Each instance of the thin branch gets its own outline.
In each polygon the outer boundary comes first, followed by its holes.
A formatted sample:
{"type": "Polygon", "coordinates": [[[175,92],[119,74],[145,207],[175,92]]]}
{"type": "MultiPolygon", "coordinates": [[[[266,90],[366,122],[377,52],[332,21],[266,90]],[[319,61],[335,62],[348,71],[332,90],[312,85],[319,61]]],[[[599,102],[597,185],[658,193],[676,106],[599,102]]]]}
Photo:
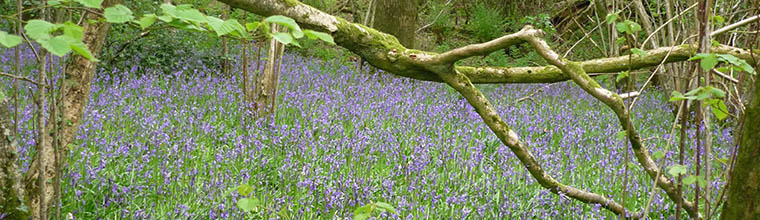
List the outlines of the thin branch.
{"type": "Polygon", "coordinates": [[[527,26],[518,32],[511,34],[483,43],[477,44],[473,44],[451,50],[435,56],[425,63],[432,65],[451,63],[466,58],[476,56],[486,55],[498,50],[499,50],[524,42],[523,38],[529,31],[534,30],[531,26],[527,26]]]}
{"type": "Polygon", "coordinates": [[[725,26],[717,30],[713,31],[710,35],[712,37],[723,33],[729,30],[736,28],[754,21],[760,19],[760,14],[742,20],[738,22],[725,26]]]}
{"type": "MultiPolygon", "coordinates": [[[[16,79],[30,83],[35,85],[40,86],[39,82],[36,81],[32,79],[25,77],[2,72],[0,72],[0,76],[3,76],[11,78],[16,79]]],[[[42,84],[43,87],[48,87],[48,85],[46,85],[42,84]]]]}
{"type": "MultiPolygon", "coordinates": [[[[420,31],[425,29],[434,24],[437,20],[442,14],[445,10],[443,9],[441,9],[434,19],[428,24],[425,25],[415,31],[415,33],[420,32],[420,31]]],[[[448,0],[444,5],[444,6],[448,6],[452,1],[453,0],[448,0]]]]}

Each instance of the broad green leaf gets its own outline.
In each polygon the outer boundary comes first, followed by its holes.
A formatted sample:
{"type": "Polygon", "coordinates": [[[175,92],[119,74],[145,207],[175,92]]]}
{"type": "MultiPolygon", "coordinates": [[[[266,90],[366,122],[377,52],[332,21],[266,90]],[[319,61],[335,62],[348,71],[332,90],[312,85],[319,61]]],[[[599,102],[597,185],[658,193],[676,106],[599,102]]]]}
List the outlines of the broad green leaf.
{"type": "Polygon", "coordinates": [[[695,176],[691,175],[688,176],[684,178],[683,179],[683,183],[687,185],[690,185],[694,183],[695,181],[696,183],[697,178],[695,176]]]}
{"type": "Polygon", "coordinates": [[[241,184],[237,189],[238,193],[243,196],[249,196],[252,190],[253,192],[253,187],[252,187],[247,184],[241,184]]]}
{"type": "Polygon", "coordinates": [[[701,68],[705,71],[709,71],[713,68],[718,64],[718,58],[715,54],[711,54],[699,53],[689,59],[690,60],[700,60],[700,64],[701,68]]]}
{"type": "Polygon", "coordinates": [[[54,31],[57,26],[49,22],[42,20],[38,20],[36,19],[28,21],[24,28],[28,36],[36,41],[50,39],[51,37],[50,32],[54,31]]]}
{"type": "Polygon", "coordinates": [[[633,48],[632,47],[631,52],[640,56],[641,57],[645,57],[647,56],[647,52],[638,48],[633,48]]]}
{"type": "Polygon", "coordinates": [[[732,55],[728,54],[718,54],[719,60],[724,61],[732,65],[739,67],[741,71],[744,71],[752,74],[756,73],[753,67],[747,63],[744,59],[738,58],[732,55]]]}
{"type": "Polygon", "coordinates": [[[152,25],[155,23],[158,17],[154,14],[147,14],[140,18],[139,23],[140,26],[143,30],[152,25]]]}
{"type": "Polygon", "coordinates": [[[111,7],[105,9],[104,13],[104,17],[105,17],[107,22],[112,23],[124,23],[134,19],[134,17],[131,10],[125,6],[120,4],[118,4],[111,7]]]}
{"type": "Polygon", "coordinates": [[[242,198],[238,200],[236,204],[238,208],[242,209],[243,211],[248,212],[252,211],[258,207],[260,203],[258,199],[254,198],[242,198]]]}
{"type": "Polygon", "coordinates": [[[712,107],[711,109],[715,116],[720,120],[721,120],[725,119],[728,115],[728,111],[727,107],[723,101],[724,100],[718,100],[717,104],[712,105],[712,107]]]}
{"type": "Polygon", "coordinates": [[[206,22],[206,16],[198,10],[196,9],[191,8],[189,9],[181,9],[183,10],[178,9],[176,10],[175,17],[186,21],[193,22],[197,24],[204,22],[206,22]]]}
{"type": "Polygon", "coordinates": [[[641,27],[638,23],[628,20],[627,21],[628,24],[631,28],[632,34],[639,33],[637,32],[641,31],[641,27]]]}
{"type": "Polygon", "coordinates": [[[616,24],[616,28],[618,32],[625,33],[630,33],[631,31],[630,27],[623,22],[619,22],[617,23],[616,24]]]}
{"type": "Polygon", "coordinates": [[[619,16],[619,14],[617,13],[608,13],[606,17],[606,20],[607,24],[612,24],[616,22],[619,16]]]}
{"type": "Polygon", "coordinates": [[[236,31],[238,36],[243,37],[247,37],[247,32],[245,28],[235,19],[230,19],[226,21],[225,21],[222,26],[223,26],[226,28],[230,28],[236,31]]]}
{"type": "Polygon", "coordinates": [[[677,177],[678,175],[682,175],[686,173],[687,172],[686,167],[685,165],[673,165],[669,167],[667,173],[674,177],[677,177]]]}
{"type": "Polygon", "coordinates": [[[61,4],[61,1],[57,0],[53,0],[51,1],[47,1],[48,6],[56,6],[61,4]]]}
{"type": "Polygon", "coordinates": [[[160,9],[161,7],[163,13],[170,16],[175,17],[176,17],[176,12],[177,10],[175,6],[167,3],[165,3],[160,6],[160,9]]]}
{"type": "Polygon", "coordinates": [[[629,72],[627,71],[623,71],[618,74],[616,78],[616,82],[620,82],[623,79],[629,76],[629,72]]]}
{"type": "Polygon", "coordinates": [[[373,208],[373,204],[370,203],[363,206],[359,207],[354,210],[354,219],[359,220],[365,220],[369,218],[370,217],[374,207],[373,208]]]}
{"type": "Polygon", "coordinates": [[[718,15],[716,15],[712,17],[712,20],[717,24],[721,24],[725,22],[725,20],[722,16],[718,15]]]}
{"type": "Polygon", "coordinates": [[[283,44],[286,45],[295,45],[300,47],[300,46],[293,38],[290,33],[282,32],[271,33],[271,37],[283,44]]]}
{"type": "Polygon", "coordinates": [[[71,49],[77,54],[82,56],[89,60],[95,62],[100,61],[96,58],[94,56],[87,46],[82,42],[80,41],[75,41],[77,42],[72,42],[70,45],[71,49]]]}
{"type": "Polygon", "coordinates": [[[63,34],[72,38],[80,42],[83,38],[83,27],[79,26],[72,22],[68,21],[63,24],[63,34]]]}
{"type": "Polygon", "coordinates": [[[253,23],[248,23],[245,25],[248,32],[249,30],[249,32],[253,31],[258,28],[261,24],[260,22],[251,22],[253,23]]]}
{"type": "Polygon", "coordinates": [[[310,39],[318,39],[329,43],[334,45],[335,43],[332,36],[326,33],[322,32],[309,30],[308,29],[303,31],[306,36],[310,39]]]}
{"type": "Polygon", "coordinates": [[[219,36],[225,35],[233,31],[235,30],[231,28],[224,28],[223,26],[224,22],[225,21],[218,18],[212,16],[208,16],[206,17],[207,23],[215,33],[219,36]]]}
{"type": "Polygon", "coordinates": [[[0,31],[0,45],[3,45],[4,47],[11,48],[16,46],[22,42],[22,38],[18,36],[12,34],[8,34],[8,33],[4,31],[0,31]]]}
{"type": "Polygon", "coordinates": [[[72,50],[70,44],[76,40],[68,36],[64,35],[60,35],[48,40],[44,40],[38,41],[42,47],[49,51],[53,54],[57,56],[62,57],[69,53],[72,50]]]}
{"type": "Polygon", "coordinates": [[[702,175],[698,176],[697,177],[697,182],[699,187],[705,187],[707,183],[707,182],[704,178],[704,176],[700,176],[702,175]]]}
{"type": "Polygon", "coordinates": [[[705,89],[708,92],[713,96],[711,97],[719,98],[721,98],[725,97],[725,93],[723,90],[710,86],[706,86],[705,89]]]}
{"type": "Polygon", "coordinates": [[[383,209],[389,212],[396,214],[398,214],[398,213],[395,208],[391,205],[387,203],[381,202],[376,202],[375,205],[379,208],[383,209]]]}
{"type": "Polygon", "coordinates": [[[276,16],[271,16],[264,19],[264,22],[274,23],[282,25],[288,27],[292,32],[292,36],[296,38],[301,38],[305,35],[297,23],[291,18],[279,15],[274,15],[276,16]]]}
{"type": "Polygon", "coordinates": [[[101,8],[101,3],[102,5],[103,0],[74,0],[77,2],[81,4],[86,7],[95,8],[101,8]]]}
{"type": "Polygon", "coordinates": [[[665,156],[665,152],[663,151],[657,151],[653,153],[652,157],[655,159],[659,159],[664,157],[665,156]]]}

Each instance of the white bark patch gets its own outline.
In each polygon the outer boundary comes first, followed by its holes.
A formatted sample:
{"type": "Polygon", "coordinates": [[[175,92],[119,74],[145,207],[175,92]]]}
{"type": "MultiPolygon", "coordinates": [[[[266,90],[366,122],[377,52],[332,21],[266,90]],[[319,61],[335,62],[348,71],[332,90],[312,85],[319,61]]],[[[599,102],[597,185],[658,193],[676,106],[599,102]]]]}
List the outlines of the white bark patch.
{"type": "Polygon", "coordinates": [[[612,93],[605,89],[598,87],[596,87],[595,90],[597,93],[603,96],[608,99],[612,99],[612,93]]]}
{"type": "Polygon", "coordinates": [[[515,132],[513,130],[509,129],[507,132],[507,140],[506,140],[508,145],[513,146],[518,146],[519,142],[519,138],[515,132]]]}

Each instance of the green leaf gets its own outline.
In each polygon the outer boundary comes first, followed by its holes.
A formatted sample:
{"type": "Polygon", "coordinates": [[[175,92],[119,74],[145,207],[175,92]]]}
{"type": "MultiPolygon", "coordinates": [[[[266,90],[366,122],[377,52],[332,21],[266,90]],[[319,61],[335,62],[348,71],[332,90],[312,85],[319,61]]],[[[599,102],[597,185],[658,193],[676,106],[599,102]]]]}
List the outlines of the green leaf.
{"type": "Polygon", "coordinates": [[[49,51],[53,54],[60,57],[64,56],[72,50],[70,44],[76,40],[70,37],[65,35],[61,35],[48,40],[44,40],[38,41],[42,47],[49,51]]]}
{"type": "Polygon", "coordinates": [[[709,71],[713,68],[718,64],[718,57],[714,54],[711,53],[707,54],[703,53],[699,53],[689,59],[690,60],[701,60],[700,63],[701,68],[705,71],[709,71]]]}
{"type": "Polygon", "coordinates": [[[684,178],[683,179],[683,183],[687,185],[690,185],[694,183],[695,181],[696,183],[697,178],[695,176],[691,175],[688,176],[684,178]]]}
{"type": "Polygon", "coordinates": [[[693,100],[696,98],[692,96],[685,96],[681,93],[677,91],[672,91],[671,94],[671,98],[668,100],[671,102],[676,101],[687,100],[693,100]]]}
{"type": "Polygon", "coordinates": [[[152,25],[155,23],[158,17],[154,14],[147,14],[140,18],[139,23],[140,26],[143,30],[152,25]]]}
{"type": "Polygon", "coordinates": [[[623,71],[618,74],[616,78],[616,82],[619,82],[625,78],[629,76],[629,72],[627,71],[623,71]]]}
{"type": "Polygon", "coordinates": [[[673,165],[669,167],[667,173],[674,177],[677,177],[678,175],[682,175],[686,173],[687,172],[686,167],[685,165],[673,165]]]}
{"type": "Polygon", "coordinates": [[[42,20],[38,20],[36,19],[28,21],[24,28],[28,36],[36,41],[50,39],[51,37],[50,32],[54,31],[57,27],[57,26],[49,22],[42,20]]]}
{"type": "Polygon", "coordinates": [[[735,57],[735,56],[728,54],[718,54],[719,60],[724,61],[730,64],[738,67],[743,71],[753,74],[755,73],[755,72],[754,68],[743,59],[735,57]]]}
{"type": "Polygon", "coordinates": [[[243,196],[249,196],[249,195],[253,190],[254,188],[249,186],[248,184],[241,184],[237,189],[238,193],[243,196]]]}
{"type": "Polygon", "coordinates": [[[68,21],[63,24],[63,34],[72,38],[80,42],[83,38],[83,27],[80,26],[72,22],[68,21]]]}
{"type": "Polygon", "coordinates": [[[176,12],[177,10],[175,6],[167,3],[165,3],[160,6],[160,9],[161,7],[163,13],[170,16],[175,17],[176,17],[176,12]]]}
{"type": "Polygon", "coordinates": [[[292,32],[292,36],[296,38],[300,38],[304,36],[303,32],[297,23],[291,18],[279,15],[276,15],[268,17],[264,20],[264,22],[273,23],[279,24],[288,27],[292,32]]]}
{"type": "Polygon", "coordinates": [[[716,103],[718,104],[713,104],[711,109],[713,113],[718,119],[718,120],[722,120],[726,118],[728,115],[728,111],[727,107],[723,101],[724,100],[720,100],[716,103]]]}
{"type": "Polygon", "coordinates": [[[300,47],[300,46],[291,35],[290,33],[282,32],[271,33],[271,37],[283,44],[286,45],[290,45],[292,44],[300,47]]]}
{"type": "Polygon", "coordinates": [[[310,39],[318,39],[329,43],[335,45],[335,43],[332,36],[326,33],[317,31],[313,31],[307,29],[303,31],[305,35],[306,36],[310,39]]]}
{"type": "Polygon", "coordinates": [[[111,7],[105,9],[104,13],[104,17],[105,17],[107,22],[112,23],[124,23],[126,22],[134,19],[134,17],[131,10],[125,6],[120,4],[118,4],[111,7]]]}
{"type": "Polygon", "coordinates": [[[185,21],[192,22],[198,24],[204,22],[206,22],[206,16],[198,10],[196,9],[191,8],[189,9],[181,9],[183,10],[177,9],[174,15],[175,17],[185,21]]]}
{"type": "Polygon", "coordinates": [[[371,203],[363,206],[359,207],[354,210],[354,219],[357,220],[365,220],[369,218],[374,208],[372,203],[371,203]]]}
{"type": "Polygon", "coordinates": [[[247,37],[247,32],[245,28],[235,19],[230,19],[226,21],[225,21],[222,26],[230,28],[233,30],[237,31],[232,33],[235,34],[235,33],[240,37],[247,37]]]}
{"type": "Polygon", "coordinates": [[[664,157],[665,156],[665,152],[663,151],[657,151],[653,153],[652,157],[655,159],[659,159],[664,157]]]}
{"type": "Polygon", "coordinates": [[[722,16],[718,15],[716,15],[712,17],[713,22],[717,24],[721,24],[725,22],[725,20],[722,16]]]}
{"type": "Polygon", "coordinates": [[[619,12],[617,13],[608,13],[606,17],[606,20],[607,24],[612,24],[616,22],[619,17],[619,12]]]}
{"type": "Polygon", "coordinates": [[[93,8],[101,8],[101,3],[102,5],[103,0],[74,0],[77,2],[81,4],[86,7],[93,8]]]}
{"type": "Polygon", "coordinates": [[[72,42],[70,45],[71,49],[77,54],[82,56],[89,60],[95,62],[100,61],[96,58],[94,56],[87,46],[82,42],[80,41],[75,41],[77,42],[72,42]]]}
{"type": "Polygon", "coordinates": [[[22,38],[18,36],[12,34],[8,34],[8,33],[4,31],[0,31],[0,45],[3,45],[4,47],[11,48],[16,46],[22,42],[22,38]]]}
{"type": "Polygon", "coordinates": [[[251,22],[253,23],[248,23],[245,25],[248,32],[249,30],[249,32],[253,31],[258,28],[261,23],[259,22],[251,22]]]}
{"type": "Polygon", "coordinates": [[[623,22],[619,22],[616,24],[616,28],[618,32],[625,33],[630,33],[631,31],[630,27],[623,22]]]}
{"type": "Polygon", "coordinates": [[[250,212],[257,208],[260,204],[260,202],[258,199],[254,198],[241,198],[236,202],[237,207],[246,212],[250,212]]]}
{"type": "Polygon", "coordinates": [[[706,86],[705,89],[708,92],[713,96],[711,97],[719,98],[721,98],[725,97],[725,93],[723,90],[710,86],[706,86]]]}
{"type": "Polygon", "coordinates": [[[398,214],[398,213],[395,208],[391,205],[387,203],[381,202],[376,202],[375,205],[379,208],[385,210],[394,214],[398,214]]]}
{"type": "Polygon", "coordinates": [[[632,48],[631,51],[632,53],[636,54],[641,57],[642,57],[642,58],[647,56],[647,52],[638,48],[632,48]]]}
{"type": "Polygon", "coordinates": [[[703,176],[697,176],[697,182],[699,187],[705,187],[707,183],[707,182],[704,178],[703,176]]]}

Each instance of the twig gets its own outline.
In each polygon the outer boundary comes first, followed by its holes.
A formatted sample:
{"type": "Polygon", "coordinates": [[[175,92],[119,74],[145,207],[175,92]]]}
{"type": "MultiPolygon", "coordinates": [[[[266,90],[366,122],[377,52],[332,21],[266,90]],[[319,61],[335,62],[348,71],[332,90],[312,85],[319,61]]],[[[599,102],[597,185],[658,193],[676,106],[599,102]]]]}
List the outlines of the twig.
{"type": "MultiPolygon", "coordinates": [[[[424,29],[434,24],[437,20],[442,14],[445,10],[443,9],[441,9],[434,19],[428,24],[425,25],[415,31],[415,33],[419,32],[424,29]]],[[[448,6],[452,1],[453,0],[448,0],[444,5],[444,6],[448,6]]]]}
{"type": "Polygon", "coordinates": [[[712,37],[723,33],[727,31],[738,27],[749,23],[754,21],[760,19],[760,15],[756,15],[751,17],[750,17],[740,21],[723,27],[717,30],[713,31],[710,35],[712,37]]]}
{"type": "MultiPolygon", "coordinates": [[[[0,72],[0,76],[3,76],[12,78],[24,81],[35,85],[40,86],[41,84],[38,82],[32,79],[28,79],[30,78],[15,75],[2,72],[0,72]]],[[[44,87],[48,87],[48,85],[44,85],[44,83],[42,86],[44,87]]]]}

